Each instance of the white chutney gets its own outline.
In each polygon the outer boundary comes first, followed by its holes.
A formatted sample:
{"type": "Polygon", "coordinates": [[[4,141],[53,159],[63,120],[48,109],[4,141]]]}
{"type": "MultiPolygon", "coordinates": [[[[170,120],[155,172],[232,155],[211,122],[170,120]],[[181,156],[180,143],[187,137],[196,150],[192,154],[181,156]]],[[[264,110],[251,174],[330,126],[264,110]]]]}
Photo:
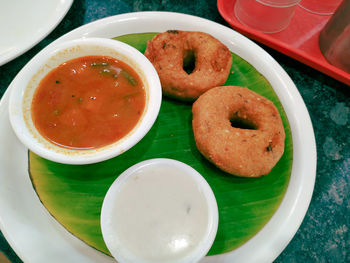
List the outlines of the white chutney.
{"type": "Polygon", "coordinates": [[[217,206],[213,193],[204,178],[188,165],[171,159],[153,159],[138,164],[130,168],[118,177],[109,190],[105,198],[101,215],[101,224],[103,236],[107,246],[111,253],[120,263],[127,262],[170,262],[175,263],[196,262],[206,255],[215,238],[218,223],[217,206]]]}

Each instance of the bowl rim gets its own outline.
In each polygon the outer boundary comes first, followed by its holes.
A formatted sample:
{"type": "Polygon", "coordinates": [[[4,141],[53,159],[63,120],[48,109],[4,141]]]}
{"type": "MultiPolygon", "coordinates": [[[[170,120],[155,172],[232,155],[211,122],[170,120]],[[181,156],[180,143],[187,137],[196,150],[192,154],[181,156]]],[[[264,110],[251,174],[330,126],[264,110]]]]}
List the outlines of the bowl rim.
{"type": "MultiPolygon", "coordinates": [[[[127,44],[117,40],[96,37],[92,38],[84,38],[69,40],[49,47],[44,49],[28,62],[26,66],[22,69],[22,73],[14,79],[9,101],[9,117],[12,128],[20,141],[29,149],[38,155],[44,158],[55,162],[67,164],[89,164],[103,161],[112,158],[121,154],[129,149],[139,142],[148,132],[154,123],[159,113],[162,97],[162,93],[160,81],[157,73],[151,62],[139,51],[135,48],[127,44]],[[147,81],[147,89],[146,103],[143,115],[135,126],[124,138],[105,146],[94,149],[70,149],[57,146],[41,136],[36,130],[35,126],[32,127],[36,134],[35,135],[29,130],[24,117],[23,102],[28,84],[37,73],[44,68],[47,62],[60,52],[78,46],[85,48],[100,48],[115,52],[129,60],[124,63],[137,65],[139,73],[143,75],[144,80],[147,81]],[[43,141],[51,147],[47,147],[40,141],[43,141]]],[[[74,50],[69,58],[64,61],[74,58],[74,50]]],[[[33,97],[28,95],[30,103],[33,97]]]]}
{"type": "Polygon", "coordinates": [[[169,166],[184,172],[184,174],[194,181],[202,191],[204,195],[208,209],[208,225],[206,233],[202,240],[199,243],[197,247],[194,247],[192,251],[182,259],[175,260],[174,263],[184,263],[197,262],[201,259],[204,258],[210,249],[215,239],[217,233],[219,217],[218,211],[218,207],[215,196],[210,186],[203,176],[196,170],[186,163],[170,158],[154,158],[152,159],[145,160],[131,166],[119,175],[110,186],[105,196],[102,204],[100,222],[102,235],[107,247],[112,255],[117,261],[124,262],[139,262],[139,258],[131,256],[130,258],[126,258],[124,252],[120,253],[121,249],[115,249],[117,248],[109,243],[114,240],[109,233],[110,219],[115,199],[123,186],[127,181],[132,179],[136,172],[149,167],[162,165],[169,166]]]}

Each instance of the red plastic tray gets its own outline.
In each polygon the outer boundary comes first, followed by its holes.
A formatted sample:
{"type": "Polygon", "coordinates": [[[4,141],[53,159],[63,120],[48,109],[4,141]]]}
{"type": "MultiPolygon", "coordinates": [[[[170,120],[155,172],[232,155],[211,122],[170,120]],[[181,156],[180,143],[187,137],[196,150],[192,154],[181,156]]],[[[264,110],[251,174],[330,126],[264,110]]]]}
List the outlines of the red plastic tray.
{"type": "Polygon", "coordinates": [[[259,42],[293,58],[326,74],[350,86],[350,74],[328,63],[320,51],[318,41],[319,34],[331,16],[319,15],[310,13],[298,6],[296,7],[294,15],[288,27],[284,30],[278,33],[268,34],[255,30],[240,23],[236,18],[233,11],[235,0],[217,0],[217,7],[222,17],[237,31],[259,42]]]}

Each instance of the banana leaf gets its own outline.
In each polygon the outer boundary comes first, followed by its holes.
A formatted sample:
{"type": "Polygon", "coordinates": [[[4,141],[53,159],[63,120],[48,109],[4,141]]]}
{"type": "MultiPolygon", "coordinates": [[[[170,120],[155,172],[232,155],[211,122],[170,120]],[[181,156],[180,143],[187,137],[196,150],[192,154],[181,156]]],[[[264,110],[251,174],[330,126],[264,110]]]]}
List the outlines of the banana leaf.
{"type": "MultiPolygon", "coordinates": [[[[281,115],[286,134],[285,149],[283,156],[268,175],[258,178],[242,178],[224,173],[206,160],[199,152],[196,147],[191,124],[192,119],[191,104],[178,101],[164,97],[158,118],[148,134],[134,147],[121,155],[109,160],[99,163],[87,165],[68,165],[56,163],[42,158],[29,151],[29,173],[34,188],[42,203],[53,217],[71,233],[92,247],[106,254],[110,254],[103,240],[100,228],[100,211],[104,197],[110,185],[124,170],[141,161],[153,158],[172,158],[186,163],[194,168],[203,175],[211,187],[216,197],[219,210],[219,223],[217,235],[208,255],[220,254],[231,251],[243,244],[255,235],[270,219],[280,204],[287,189],[291,173],[293,149],[291,133],[287,117],[279,100],[268,81],[251,65],[237,55],[232,53],[233,61],[231,72],[225,85],[232,85],[245,86],[274,102],[281,115]]],[[[157,33],[128,34],[114,39],[128,43],[144,53],[147,42],[157,33]]]]}

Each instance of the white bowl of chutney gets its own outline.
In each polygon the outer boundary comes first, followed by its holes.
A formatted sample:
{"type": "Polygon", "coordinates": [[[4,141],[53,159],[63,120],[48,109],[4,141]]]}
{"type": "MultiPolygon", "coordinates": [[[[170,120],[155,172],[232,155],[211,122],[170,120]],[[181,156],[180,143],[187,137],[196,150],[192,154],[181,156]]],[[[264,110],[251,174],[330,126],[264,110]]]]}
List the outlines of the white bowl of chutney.
{"type": "Polygon", "coordinates": [[[159,262],[166,263],[192,263],[197,262],[207,254],[213,243],[217,232],[218,222],[218,209],[215,197],[208,183],[196,170],[184,163],[171,159],[160,158],[147,160],[134,165],[122,173],[111,185],[104,199],[101,212],[101,228],[103,237],[109,251],[118,262],[123,263],[137,262],[142,263],[159,262]]]}
{"type": "Polygon", "coordinates": [[[47,47],[39,53],[23,68],[21,73],[14,80],[9,103],[9,116],[12,127],[20,141],[32,151],[42,157],[55,162],[70,164],[85,164],[103,161],[121,154],[131,148],[145,136],[154,123],[158,115],[161,103],[161,85],[157,74],[153,66],[143,54],[136,49],[119,41],[103,38],[82,38],[47,47]]]}

